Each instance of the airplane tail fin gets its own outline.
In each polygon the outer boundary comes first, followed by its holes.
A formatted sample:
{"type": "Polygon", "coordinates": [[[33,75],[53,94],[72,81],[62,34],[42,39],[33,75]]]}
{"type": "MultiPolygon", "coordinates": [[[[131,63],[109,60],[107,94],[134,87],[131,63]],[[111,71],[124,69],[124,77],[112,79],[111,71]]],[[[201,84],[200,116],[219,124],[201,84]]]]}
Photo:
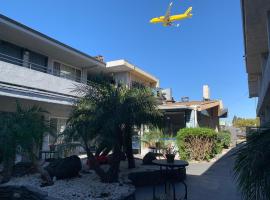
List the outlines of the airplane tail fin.
{"type": "Polygon", "coordinates": [[[193,14],[191,12],[193,8],[191,7],[190,7],[185,11],[185,15],[190,16],[188,17],[192,17],[193,14]]]}

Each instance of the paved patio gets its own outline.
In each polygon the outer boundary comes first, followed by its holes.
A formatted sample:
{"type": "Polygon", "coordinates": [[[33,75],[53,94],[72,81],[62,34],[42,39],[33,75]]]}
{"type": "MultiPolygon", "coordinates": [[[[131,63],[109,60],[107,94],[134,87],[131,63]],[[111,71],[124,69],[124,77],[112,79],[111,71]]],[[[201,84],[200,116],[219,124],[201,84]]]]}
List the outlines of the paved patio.
{"type": "MultiPolygon", "coordinates": [[[[231,155],[234,150],[231,150],[215,162],[191,163],[187,169],[187,178],[186,182],[188,186],[188,200],[229,200],[240,200],[241,198],[240,194],[238,191],[232,175],[233,173],[232,169],[233,165],[233,158],[231,155]]],[[[137,200],[152,200],[152,187],[145,187],[143,188],[137,188],[136,195],[137,200]]],[[[183,197],[183,187],[181,184],[177,184],[177,197],[183,197]]],[[[158,192],[162,193],[164,189],[161,185],[158,192]]]]}

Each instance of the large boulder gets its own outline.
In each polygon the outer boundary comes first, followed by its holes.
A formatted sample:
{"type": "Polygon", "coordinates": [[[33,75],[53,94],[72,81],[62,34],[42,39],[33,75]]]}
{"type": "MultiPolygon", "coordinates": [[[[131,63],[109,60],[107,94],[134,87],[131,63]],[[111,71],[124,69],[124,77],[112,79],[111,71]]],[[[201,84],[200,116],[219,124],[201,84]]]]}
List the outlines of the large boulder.
{"type": "Polygon", "coordinates": [[[58,159],[52,162],[46,167],[45,166],[45,170],[47,170],[51,177],[51,178],[55,177],[58,179],[66,179],[79,176],[79,172],[82,168],[82,166],[81,161],[79,157],[75,155],[62,159],[58,159]]]}
{"type": "Polygon", "coordinates": [[[153,164],[152,161],[155,160],[156,160],[156,154],[152,152],[148,152],[143,158],[143,165],[152,165],[153,164]]]}

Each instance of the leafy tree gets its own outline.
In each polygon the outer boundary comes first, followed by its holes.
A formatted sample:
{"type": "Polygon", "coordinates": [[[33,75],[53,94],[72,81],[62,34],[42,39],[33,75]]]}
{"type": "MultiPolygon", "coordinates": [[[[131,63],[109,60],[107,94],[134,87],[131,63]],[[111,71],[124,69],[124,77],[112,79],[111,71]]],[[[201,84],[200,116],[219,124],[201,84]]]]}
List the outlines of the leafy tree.
{"type": "Polygon", "coordinates": [[[235,116],[234,117],[232,122],[234,127],[240,128],[242,129],[247,127],[251,127],[258,126],[260,125],[259,118],[252,119],[240,118],[239,118],[235,116]]]}
{"type": "Polygon", "coordinates": [[[118,175],[121,153],[124,150],[128,158],[130,168],[135,166],[132,150],[132,128],[135,126],[139,127],[143,124],[148,124],[159,125],[162,121],[162,113],[158,112],[156,100],[150,89],[140,86],[135,86],[130,89],[122,85],[117,86],[114,84],[109,82],[106,78],[97,76],[88,85],[77,90],[84,95],[77,103],[76,107],[68,121],[68,125],[64,133],[67,141],[75,140],[80,141],[87,153],[88,158],[93,168],[100,177],[103,182],[113,182],[118,180],[118,175]],[[95,145],[104,149],[112,149],[112,157],[109,170],[106,172],[102,169],[96,161],[95,157],[91,150],[91,145],[95,145]]]}
{"type": "Polygon", "coordinates": [[[249,200],[263,200],[270,199],[270,129],[266,130],[261,130],[251,133],[247,136],[247,140],[246,144],[242,145],[236,153],[236,159],[234,169],[235,173],[235,177],[242,192],[244,199],[249,200]]]}
{"type": "Polygon", "coordinates": [[[0,152],[2,152],[3,158],[3,163],[4,169],[2,182],[6,182],[10,179],[12,172],[13,167],[15,163],[15,158],[17,153],[23,153],[27,155],[33,163],[34,167],[42,174],[49,184],[53,182],[52,181],[49,175],[40,165],[38,160],[40,147],[42,144],[42,140],[46,132],[51,132],[47,122],[43,116],[46,112],[39,107],[35,106],[24,110],[18,102],[16,112],[12,113],[0,113],[0,152]]]}

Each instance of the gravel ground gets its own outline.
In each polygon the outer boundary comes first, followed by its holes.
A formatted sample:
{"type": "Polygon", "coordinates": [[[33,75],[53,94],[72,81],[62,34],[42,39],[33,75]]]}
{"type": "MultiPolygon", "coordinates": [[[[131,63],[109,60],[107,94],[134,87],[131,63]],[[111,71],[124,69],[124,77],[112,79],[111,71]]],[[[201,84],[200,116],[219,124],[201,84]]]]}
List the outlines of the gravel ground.
{"type": "Polygon", "coordinates": [[[120,199],[129,195],[133,193],[135,189],[132,185],[121,183],[114,183],[108,184],[100,182],[98,177],[96,176],[94,172],[87,174],[82,174],[82,178],[75,178],[67,180],[58,180],[54,182],[54,185],[46,187],[38,187],[41,183],[40,175],[36,174],[28,176],[14,178],[9,182],[4,185],[17,185],[32,186],[36,187],[41,190],[47,192],[49,196],[65,200],[111,200],[115,200],[120,199]]]}

